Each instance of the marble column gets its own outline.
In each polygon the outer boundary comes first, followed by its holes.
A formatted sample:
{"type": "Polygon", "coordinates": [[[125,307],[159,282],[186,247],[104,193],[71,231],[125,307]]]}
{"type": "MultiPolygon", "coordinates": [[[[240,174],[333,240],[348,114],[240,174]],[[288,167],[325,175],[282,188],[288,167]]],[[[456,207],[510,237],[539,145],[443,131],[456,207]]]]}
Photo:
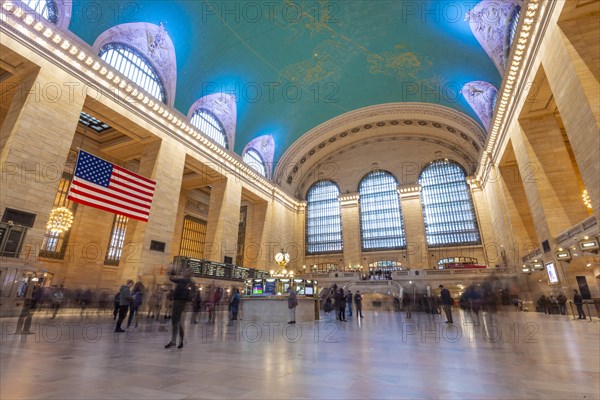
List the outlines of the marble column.
{"type": "Polygon", "coordinates": [[[600,153],[600,109],[598,105],[600,100],[599,83],[567,37],[557,28],[549,31],[543,43],[548,43],[543,50],[542,64],[559,112],[585,187],[588,191],[593,208],[594,215],[600,220],[600,153]]]}
{"type": "Polygon", "coordinates": [[[342,227],[343,249],[343,264],[345,268],[361,264],[361,236],[360,232],[359,197],[358,193],[340,195],[338,198],[340,202],[341,210],[342,227]]]}
{"type": "Polygon", "coordinates": [[[401,205],[407,249],[406,250],[406,261],[403,268],[424,269],[429,268],[428,252],[420,193],[420,185],[415,184],[405,185],[399,187],[401,205]]]}
{"type": "Polygon", "coordinates": [[[138,174],[157,181],[148,223],[129,219],[126,232],[125,243],[131,246],[131,251],[123,254],[119,264],[121,280],[134,279],[138,276],[148,277],[158,274],[161,265],[171,263],[172,246],[178,210],[176,206],[179,202],[185,161],[184,149],[173,143],[158,140],[144,145],[138,174]],[[151,241],[164,242],[165,246],[164,252],[150,250],[151,241]]]}
{"type": "Polygon", "coordinates": [[[242,184],[236,180],[234,176],[224,177],[211,185],[211,189],[205,251],[205,257],[210,260],[218,262],[224,262],[224,257],[231,257],[234,261],[236,256],[238,234],[242,184]]]}
{"type": "Polygon", "coordinates": [[[28,231],[22,251],[22,258],[33,260],[37,257],[68,154],[72,144],[84,99],[80,91],[69,91],[69,84],[73,84],[73,78],[56,71],[47,71],[43,69],[36,69],[23,77],[5,117],[0,133],[1,152],[0,161],[2,176],[0,195],[1,213],[10,208],[36,214],[34,226],[28,231]]]}

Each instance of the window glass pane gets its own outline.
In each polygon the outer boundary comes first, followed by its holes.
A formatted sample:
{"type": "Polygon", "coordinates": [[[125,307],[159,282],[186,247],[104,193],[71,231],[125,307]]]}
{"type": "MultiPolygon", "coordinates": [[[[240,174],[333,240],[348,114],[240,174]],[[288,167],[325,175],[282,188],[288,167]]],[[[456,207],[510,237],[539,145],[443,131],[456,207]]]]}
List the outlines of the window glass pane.
{"type": "Polygon", "coordinates": [[[190,123],[200,130],[214,141],[223,147],[228,149],[227,137],[226,137],[224,129],[216,117],[208,111],[204,109],[198,109],[193,113],[190,123]]]}
{"type": "Polygon", "coordinates": [[[422,188],[421,197],[427,241],[430,247],[468,245],[481,243],[479,232],[470,192],[463,169],[455,162],[444,160],[439,160],[433,162],[422,171],[419,181],[422,188]]]}
{"type": "Polygon", "coordinates": [[[399,195],[397,189],[398,182],[392,174],[384,171],[375,171],[364,177],[359,186],[359,196],[362,251],[389,249],[399,249],[406,247],[402,214],[399,195]]]}
{"type": "Polygon", "coordinates": [[[119,43],[109,43],[102,47],[99,54],[102,59],[125,76],[141,89],[163,102],[166,102],[165,92],[162,84],[156,72],[143,56],[133,49],[119,43]]]}
{"type": "Polygon", "coordinates": [[[54,0],[21,0],[24,4],[50,22],[55,23],[58,21],[58,8],[54,0]]]}
{"type": "Polygon", "coordinates": [[[207,225],[206,221],[201,220],[190,216],[185,216],[180,251],[179,255],[192,258],[200,259],[204,259],[204,253],[207,225]]]}
{"type": "Polygon", "coordinates": [[[127,217],[120,215],[115,215],[114,218],[108,245],[107,253],[105,259],[105,264],[110,265],[118,265],[120,260],[121,255],[123,248],[127,225],[128,221],[127,217]]]}
{"type": "MultiPolygon", "coordinates": [[[[70,229],[60,233],[51,231],[47,228],[43,238],[39,256],[44,258],[63,259],[66,251],[66,246],[69,237],[70,229]]],[[[77,204],[68,199],[67,196],[70,182],[72,178],[71,174],[64,172],[60,182],[58,188],[52,208],[67,207],[74,215],[77,208],[77,204]]]]}
{"type": "Polygon", "coordinates": [[[319,181],[310,188],[307,195],[306,225],[307,241],[307,254],[324,253],[332,253],[341,252],[343,247],[342,237],[341,214],[340,204],[338,198],[340,193],[338,188],[332,181],[319,181]]]}
{"type": "Polygon", "coordinates": [[[262,159],[259,153],[253,148],[249,148],[246,152],[243,157],[243,161],[262,175],[266,177],[266,168],[262,159]]]}

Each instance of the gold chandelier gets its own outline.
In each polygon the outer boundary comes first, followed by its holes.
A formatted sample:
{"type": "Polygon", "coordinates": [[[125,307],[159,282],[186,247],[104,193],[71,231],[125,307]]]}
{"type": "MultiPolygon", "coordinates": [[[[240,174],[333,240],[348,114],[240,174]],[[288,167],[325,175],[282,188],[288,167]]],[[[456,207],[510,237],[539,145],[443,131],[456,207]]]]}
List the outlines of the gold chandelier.
{"type": "Polygon", "coordinates": [[[55,208],[51,211],[48,222],[47,227],[52,233],[62,233],[68,230],[72,226],[73,220],[73,214],[68,208],[64,207],[58,207],[60,208],[55,208]]]}
{"type": "Polygon", "coordinates": [[[587,189],[583,191],[582,196],[583,201],[586,207],[590,209],[592,208],[592,204],[587,189]]]}

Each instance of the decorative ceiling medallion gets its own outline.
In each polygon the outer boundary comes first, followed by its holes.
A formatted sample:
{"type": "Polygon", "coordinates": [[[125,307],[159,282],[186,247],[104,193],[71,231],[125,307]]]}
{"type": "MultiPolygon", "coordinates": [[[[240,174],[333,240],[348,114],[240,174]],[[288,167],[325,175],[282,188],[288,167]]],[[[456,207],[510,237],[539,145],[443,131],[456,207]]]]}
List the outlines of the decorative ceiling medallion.
{"type": "Polygon", "coordinates": [[[327,140],[331,143],[332,143],[336,141],[336,137],[332,137],[327,140]]]}
{"type": "Polygon", "coordinates": [[[319,144],[318,147],[318,148],[322,148],[321,149],[325,147],[327,145],[325,144],[327,143],[323,142],[319,144]]]}
{"type": "Polygon", "coordinates": [[[398,125],[399,123],[399,121],[393,120],[389,122],[391,123],[389,124],[394,125],[398,125]]]}
{"type": "Polygon", "coordinates": [[[431,124],[436,128],[442,128],[442,125],[438,123],[435,122],[431,124]]]}
{"type": "Polygon", "coordinates": [[[460,136],[465,140],[468,140],[467,134],[466,136],[464,133],[460,132],[460,136]]]}
{"type": "Polygon", "coordinates": [[[292,170],[293,173],[296,173],[298,170],[299,169],[298,166],[294,166],[292,170]]]}
{"type": "Polygon", "coordinates": [[[348,132],[342,132],[340,135],[340,137],[346,137],[348,134],[348,132]]]}
{"type": "Polygon", "coordinates": [[[452,133],[456,133],[456,130],[454,128],[450,127],[446,127],[447,130],[452,133]]]}
{"type": "Polygon", "coordinates": [[[406,125],[412,125],[413,123],[413,121],[409,120],[405,120],[402,122],[406,125]]]}
{"type": "Polygon", "coordinates": [[[350,131],[354,133],[355,133],[359,131],[361,129],[359,128],[354,128],[350,131]]]}
{"type": "Polygon", "coordinates": [[[310,157],[311,156],[314,155],[316,151],[315,149],[311,149],[308,153],[310,157]]]}
{"type": "Polygon", "coordinates": [[[373,127],[372,126],[371,124],[368,124],[364,125],[364,127],[365,129],[369,129],[373,127]]]}
{"type": "Polygon", "coordinates": [[[386,123],[384,122],[379,122],[375,124],[379,127],[382,127],[386,125],[386,123]]]}
{"type": "Polygon", "coordinates": [[[302,157],[300,160],[301,165],[302,164],[306,161],[306,157],[302,157]]]}
{"type": "Polygon", "coordinates": [[[421,120],[416,123],[420,124],[418,125],[425,126],[429,124],[425,121],[421,121],[421,120]]]}
{"type": "Polygon", "coordinates": [[[290,176],[292,175],[288,176],[287,181],[288,184],[291,184],[293,180],[292,176],[290,176]]]}

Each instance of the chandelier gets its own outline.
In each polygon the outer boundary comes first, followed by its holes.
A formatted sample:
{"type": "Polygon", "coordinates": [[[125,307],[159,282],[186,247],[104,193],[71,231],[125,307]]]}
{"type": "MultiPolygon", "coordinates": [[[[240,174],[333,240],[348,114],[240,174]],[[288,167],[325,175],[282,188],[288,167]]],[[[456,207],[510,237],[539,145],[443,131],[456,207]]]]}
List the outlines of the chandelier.
{"type": "Polygon", "coordinates": [[[586,207],[590,209],[592,208],[592,204],[587,189],[583,191],[582,196],[583,201],[586,207]]]}
{"type": "Polygon", "coordinates": [[[68,208],[64,207],[58,207],[60,208],[55,208],[51,211],[48,222],[47,227],[52,233],[62,233],[68,230],[72,226],[73,220],[73,214],[68,208]]]}

